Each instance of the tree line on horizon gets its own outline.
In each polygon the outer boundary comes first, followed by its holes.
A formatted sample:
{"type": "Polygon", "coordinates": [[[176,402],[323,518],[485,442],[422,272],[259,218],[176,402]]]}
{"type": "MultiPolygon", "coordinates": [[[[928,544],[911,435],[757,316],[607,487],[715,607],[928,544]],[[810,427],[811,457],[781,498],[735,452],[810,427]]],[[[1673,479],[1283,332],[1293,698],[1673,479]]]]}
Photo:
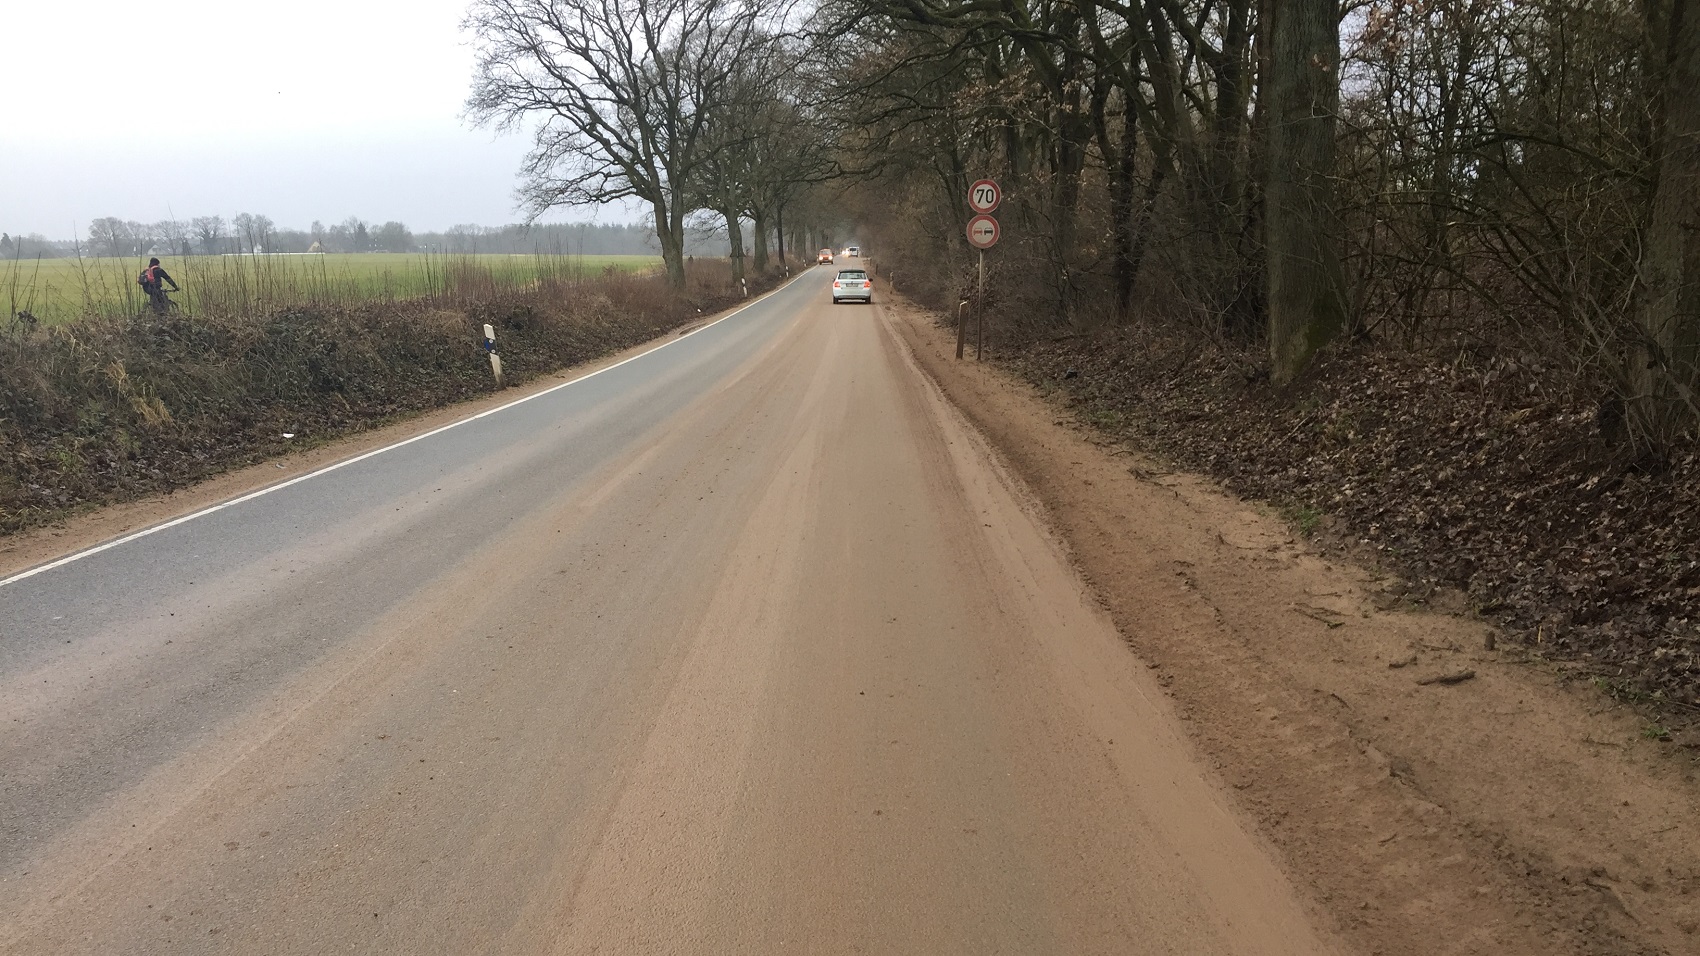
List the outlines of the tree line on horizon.
{"type": "MultiPolygon", "coordinates": [[[[401,222],[370,223],[355,216],[329,226],[315,220],[307,230],[277,226],[268,216],[243,213],[227,218],[216,216],[148,223],[105,216],[92,222],[84,240],[51,240],[39,235],[17,236],[0,232],[0,259],[62,258],[75,256],[122,257],[288,253],[424,252],[473,254],[654,255],[658,248],[647,225],[591,222],[514,224],[490,227],[464,223],[441,231],[414,232],[401,222]]],[[[699,229],[688,236],[692,254],[715,255],[721,250],[716,240],[699,229]]]]}

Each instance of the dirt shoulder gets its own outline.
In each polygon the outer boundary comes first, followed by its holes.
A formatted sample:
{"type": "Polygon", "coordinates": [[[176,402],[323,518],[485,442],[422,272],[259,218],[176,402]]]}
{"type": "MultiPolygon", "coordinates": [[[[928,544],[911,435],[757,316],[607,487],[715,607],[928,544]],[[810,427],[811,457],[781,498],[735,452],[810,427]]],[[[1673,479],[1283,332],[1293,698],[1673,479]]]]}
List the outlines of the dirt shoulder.
{"type": "Polygon", "coordinates": [[[1700,947],[1700,800],[1694,756],[1665,753],[1643,740],[1644,722],[1590,689],[1563,686],[1548,667],[1513,651],[1489,649],[1491,629],[1480,621],[1410,610],[1388,600],[1375,574],[1312,551],[1271,509],[1234,498],[1204,479],[1178,472],[1087,429],[1013,375],[990,365],[953,361],[954,344],[929,314],[887,295],[884,307],[925,370],[996,446],[1039,498],[1134,652],[1155,671],[1187,722],[1194,743],[1216,766],[1322,912],[1354,948],[1363,953],[1688,953],[1700,947]]]}

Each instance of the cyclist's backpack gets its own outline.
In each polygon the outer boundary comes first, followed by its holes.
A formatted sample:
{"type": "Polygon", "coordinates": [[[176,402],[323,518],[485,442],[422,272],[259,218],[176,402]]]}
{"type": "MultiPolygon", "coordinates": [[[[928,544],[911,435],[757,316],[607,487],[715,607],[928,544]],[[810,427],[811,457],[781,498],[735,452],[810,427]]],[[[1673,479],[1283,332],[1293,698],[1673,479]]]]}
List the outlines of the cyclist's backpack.
{"type": "Polygon", "coordinates": [[[150,266],[142,271],[138,276],[137,283],[145,289],[157,284],[157,280],[155,276],[155,267],[150,266]]]}

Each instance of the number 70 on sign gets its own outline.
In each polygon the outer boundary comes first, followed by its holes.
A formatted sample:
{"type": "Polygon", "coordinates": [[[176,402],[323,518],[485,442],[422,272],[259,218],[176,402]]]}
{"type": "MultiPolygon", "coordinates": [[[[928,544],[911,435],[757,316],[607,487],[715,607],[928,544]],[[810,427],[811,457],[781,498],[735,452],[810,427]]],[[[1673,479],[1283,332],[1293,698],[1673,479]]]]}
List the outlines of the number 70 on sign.
{"type": "Polygon", "coordinates": [[[971,209],[978,214],[988,214],[996,210],[1001,201],[1001,190],[995,182],[989,179],[981,179],[971,185],[968,198],[971,209]]]}

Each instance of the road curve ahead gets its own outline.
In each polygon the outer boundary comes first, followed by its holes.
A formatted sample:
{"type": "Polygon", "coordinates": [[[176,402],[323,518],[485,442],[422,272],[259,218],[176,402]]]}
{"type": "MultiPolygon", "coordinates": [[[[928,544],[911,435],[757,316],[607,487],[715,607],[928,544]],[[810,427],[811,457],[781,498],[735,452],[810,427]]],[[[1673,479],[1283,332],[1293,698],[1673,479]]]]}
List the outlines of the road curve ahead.
{"type": "Polygon", "coordinates": [[[724,320],[635,360],[525,402],[0,588],[0,953],[1060,953],[1329,953],[1291,887],[1182,742],[1171,713],[979,440],[914,367],[879,307],[829,305],[823,269],[724,320]]]}

